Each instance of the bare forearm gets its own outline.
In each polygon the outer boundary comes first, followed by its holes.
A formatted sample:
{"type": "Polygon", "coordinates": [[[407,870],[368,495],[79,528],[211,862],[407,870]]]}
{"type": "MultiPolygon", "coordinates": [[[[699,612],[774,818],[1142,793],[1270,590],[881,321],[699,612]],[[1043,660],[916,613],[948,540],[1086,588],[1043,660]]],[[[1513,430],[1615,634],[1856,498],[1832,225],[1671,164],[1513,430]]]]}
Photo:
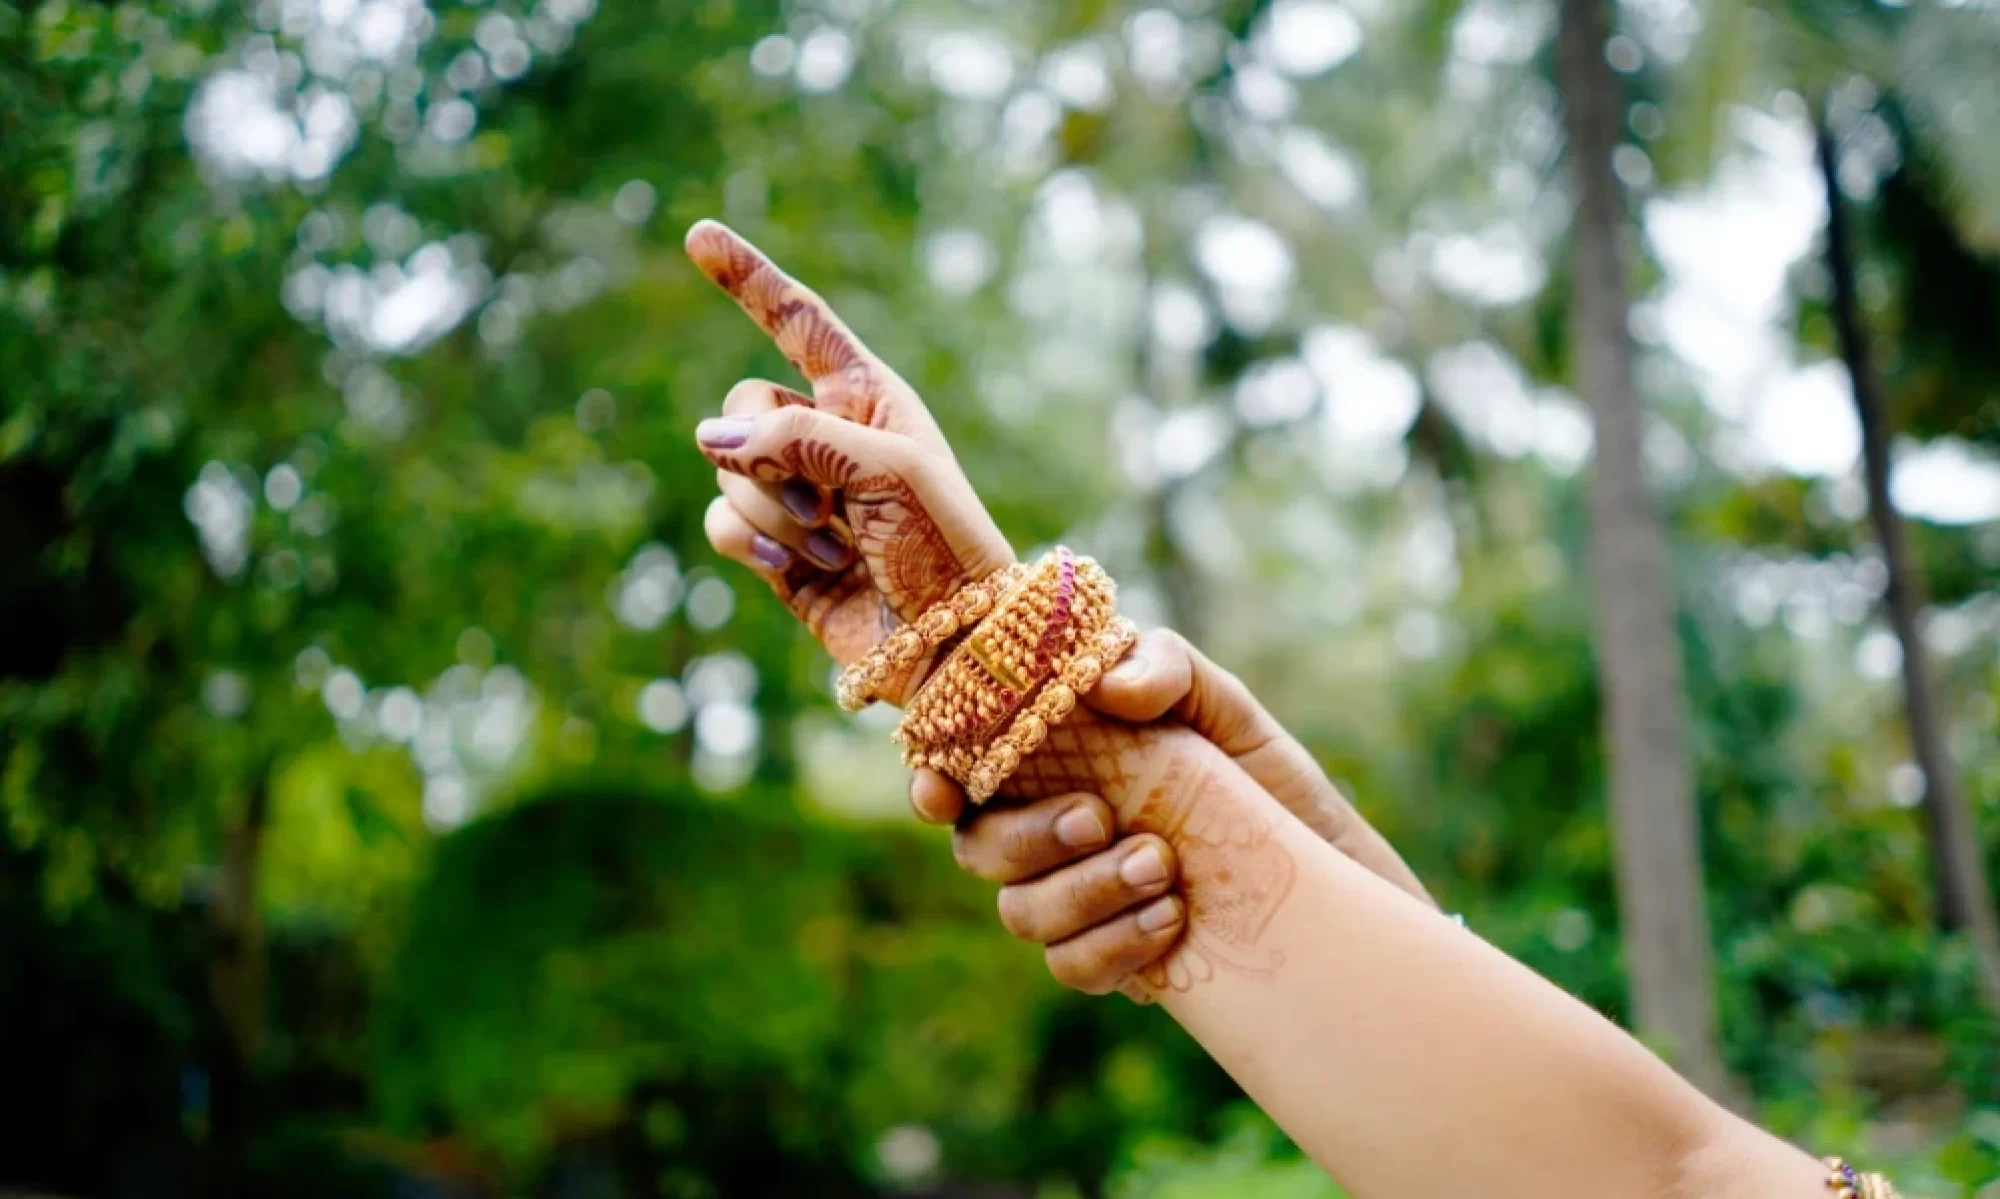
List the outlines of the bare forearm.
{"type": "Polygon", "coordinates": [[[1179,855],[1190,930],[1177,948],[1144,976],[1166,1008],[1312,1157],[1364,1199],[1446,1195],[1515,1196],[1816,1196],[1819,1172],[1810,1159],[1726,1115],[1615,1026],[1509,958],[1333,850],[1258,789],[1226,755],[1185,728],[1124,726],[1085,717],[1024,766],[1017,784],[1030,793],[1096,789],[1114,806],[1122,829],[1166,837],[1179,855]]]}

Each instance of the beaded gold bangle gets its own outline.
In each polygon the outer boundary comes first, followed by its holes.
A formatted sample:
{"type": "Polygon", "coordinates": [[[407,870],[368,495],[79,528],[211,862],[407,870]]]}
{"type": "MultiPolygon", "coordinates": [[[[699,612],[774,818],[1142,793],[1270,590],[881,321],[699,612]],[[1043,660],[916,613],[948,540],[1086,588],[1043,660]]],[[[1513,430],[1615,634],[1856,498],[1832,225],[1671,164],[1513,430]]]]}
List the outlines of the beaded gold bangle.
{"type": "Polygon", "coordinates": [[[934,652],[961,629],[985,617],[999,599],[1017,587],[1027,573],[1027,567],[1017,562],[986,578],[966,584],[952,596],[931,606],[915,621],[905,625],[841,672],[836,681],[836,698],[843,709],[855,713],[880,697],[883,684],[899,670],[910,668],[926,653],[934,652]]]}
{"type": "Polygon", "coordinates": [[[905,762],[935,768],[964,783],[995,739],[1077,652],[1108,625],[1115,613],[1116,586],[1093,560],[1076,558],[1067,548],[1058,548],[1038,562],[1026,579],[994,605],[992,613],[958,645],[911,700],[895,738],[905,746],[905,762]]]}
{"type": "Polygon", "coordinates": [[[1875,1173],[1860,1173],[1838,1156],[1830,1156],[1821,1160],[1828,1172],[1826,1184],[1830,1192],[1838,1199],[1900,1199],[1899,1194],[1883,1175],[1875,1173]]]}
{"type": "Polygon", "coordinates": [[[1137,640],[1139,633],[1133,622],[1121,617],[1097,635],[1092,644],[1065,663],[1058,677],[1044,686],[1029,709],[1017,715],[1007,733],[987,749],[964,782],[968,797],[976,804],[990,798],[1025,759],[1041,747],[1051,730],[1060,724],[1074,708],[1079,696],[1093,689],[1104,670],[1117,663],[1137,640]]]}

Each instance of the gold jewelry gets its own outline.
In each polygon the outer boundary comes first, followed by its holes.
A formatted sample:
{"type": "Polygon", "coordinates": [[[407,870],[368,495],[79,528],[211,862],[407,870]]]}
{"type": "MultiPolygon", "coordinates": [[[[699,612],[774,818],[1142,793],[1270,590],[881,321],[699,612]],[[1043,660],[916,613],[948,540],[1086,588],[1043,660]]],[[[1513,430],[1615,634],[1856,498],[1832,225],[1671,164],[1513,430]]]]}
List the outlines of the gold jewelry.
{"type": "MultiPolygon", "coordinates": [[[[907,765],[933,767],[966,784],[980,768],[981,800],[1018,765],[1020,755],[1040,744],[1050,723],[1067,715],[1075,700],[1075,689],[1067,687],[1043,701],[1044,683],[1056,677],[1109,626],[1115,615],[1116,585],[1095,562],[1059,547],[1041,559],[1033,569],[951,653],[911,701],[895,737],[904,746],[907,765]],[[1006,753],[987,764],[989,751],[999,751],[1000,731],[1018,722],[1021,736],[1010,762],[1006,753]],[[1046,706],[1037,712],[1027,710],[1032,701],[1046,706]]],[[[1099,662],[1089,669],[1100,673],[1106,663],[1099,662]]],[[[1095,685],[1094,672],[1083,690],[1095,685]]]]}
{"type": "Polygon", "coordinates": [[[1838,1156],[1830,1156],[1821,1160],[1828,1172],[1825,1182],[1829,1190],[1838,1199],[1900,1199],[1899,1194],[1884,1176],[1878,1173],[1860,1173],[1838,1156]]]}
{"type": "Polygon", "coordinates": [[[1052,675],[1077,639],[1094,633],[1110,618],[1115,602],[1115,586],[1093,561],[1080,562],[1064,547],[1045,555],[1014,589],[996,602],[990,615],[941,663],[910,702],[897,732],[908,764],[930,766],[964,782],[989,743],[1033,697],[1041,682],[1052,675]]]}
{"type": "Polygon", "coordinates": [[[983,579],[966,584],[950,597],[931,606],[915,621],[902,627],[841,672],[836,681],[836,696],[842,709],[855,713],[880,697],[882,687],[897,671],[914,665],[925,654],[937,650],[962,628],[984,618],[999,598],[1015,588],[1028,572],[1025,566],[1016,562],[983,579]]]}
{"type": "Polygon", "coordinates": [[[1120,616],[1094,638],[1093,644],[1065,663],[1058,678],[1045,685],[1030,708],[1017,716],[1006,734],[987,749],[964,782],[970,801],[980,804],[989,799],[1026,758],[1040,748],[1048,735],[1073,710],[1078,697],[1094,688],[1103,671],[1121,659],[1137,640],[1138,631],[1131,621],[1120,616]]]}

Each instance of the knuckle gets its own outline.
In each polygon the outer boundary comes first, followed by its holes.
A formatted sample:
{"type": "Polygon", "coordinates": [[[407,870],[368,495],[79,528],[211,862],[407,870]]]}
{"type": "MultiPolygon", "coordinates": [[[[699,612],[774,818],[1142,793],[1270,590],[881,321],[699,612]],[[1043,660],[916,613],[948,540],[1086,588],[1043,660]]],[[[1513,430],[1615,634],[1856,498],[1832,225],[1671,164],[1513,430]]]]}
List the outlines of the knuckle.
{"type": "Polygon", "coordinates": [[[742,415],[761,411],[772,406],[773,385],[762,380],[746,379],[734,384],[724,398],[722,410],[725,415],[742,415]]]}
{"type": "MultiPolygon", "coordinates": [[[[738,505],[748,500],[750,496],[757,494],[757,483],[753,480],[725,470],[717,470],[717,485],[725,500],[738,505]]],[[[739,506],[738,511],[740,515],[743,509],[739,506]]]]}
{"type": "Polygon", "coordinates": [[[819,415],[814,409],[796,405],[789,405],[777,409],[764,418],[773,436],[782,444],[804,439],[809,436],[819,415]]]}
{"type": "Polygon", "coordinates": [[[740,532],[740,518],[727,498],[719,496],[709,504],[704,514],[703,522],[705,534],[713,547],[719,552],[728,552],[740,532]]]}
{"type": "MultiPolygon", "coordinates": [[[[1094,871],[1074,870],[1067,873],[1064,884],[1065,899],[1071,911],[1081,917],[1087,918],[1098,906],[1098,898],[1105,888],[1102,881],[1103,869],[1094,871]]],[[[1111,878],[1116,881],[1115,866],[1111,868],[1111,878]]]]}
{"type": "Polygon", "coordinates": [[[1365,842],[1374,832],[1347,800],[1337,793],[1321,798],[1320,811],[1327,839],[1344,849],[1356,842],[1365,842]]]}
{"type": "Polygon", "coordinates": [[[1094,980],[1076,959],[1076,954],[1051,947],[1045,954],[1045,962],[1050,973],[1056,982],[1067,988],[1087,993],[1097,993],[1092,991],[1090,985],[1094,980]]]}
{"type": "Polygon", "coordinates": [[[1000,854],[1003,860],[1011,866],[1019,868],[1030,867],[1042,858],[1044,840],[1039,830],[1024,821],[1009,821],[1000,840],[1000,854]]]}

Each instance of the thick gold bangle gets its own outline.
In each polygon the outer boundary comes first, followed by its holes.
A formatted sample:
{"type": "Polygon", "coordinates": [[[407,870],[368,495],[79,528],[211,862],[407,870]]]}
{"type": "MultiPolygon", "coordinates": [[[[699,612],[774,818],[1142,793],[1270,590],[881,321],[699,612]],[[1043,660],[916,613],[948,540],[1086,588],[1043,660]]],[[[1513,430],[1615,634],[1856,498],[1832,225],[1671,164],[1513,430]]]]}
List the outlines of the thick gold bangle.
{"type": "Polygon", "coordinates": [[[1109,624],[1115,614],[1116,586],[1095,562],[1060,547],[1040,560],[1017,587],[994,604],[992,612],[959,644],[912,699],[896,734],[908,764],[936,768],[964,784],[992,746],[1055,676],[1109,624]]]}
{"type": "Polygon", "coordinates": [[[1079,697],[1093,689],[1105,670],[1116,664],[1138,639],[1138,629],[1128,620],[1120,616],[1094,638],[1092,643],[1064,664],[1058,677],[1044,686],[1028,709],[1017,715],[1007,733],[988,748],[964,781],[968,797],[973,803],[984,803],[1018,769],[1022,761],[1041,748],[1049,733],[1072,712],[1079,697]]]}
{"type": "Polygon", "coordinates": [[[1027,566],[1015,563],[984,579],[968,583],[947,599],[934,604],[915,621],[902,627],[840,673],[836,682],[836,697],[842,709],[857,712],[880,697],[882,688],[891,676],[914,665],[925,653],[934,652],[959,631],[986,616],[998,600],[1018,586],[1027,573],[1027,566]]]}

